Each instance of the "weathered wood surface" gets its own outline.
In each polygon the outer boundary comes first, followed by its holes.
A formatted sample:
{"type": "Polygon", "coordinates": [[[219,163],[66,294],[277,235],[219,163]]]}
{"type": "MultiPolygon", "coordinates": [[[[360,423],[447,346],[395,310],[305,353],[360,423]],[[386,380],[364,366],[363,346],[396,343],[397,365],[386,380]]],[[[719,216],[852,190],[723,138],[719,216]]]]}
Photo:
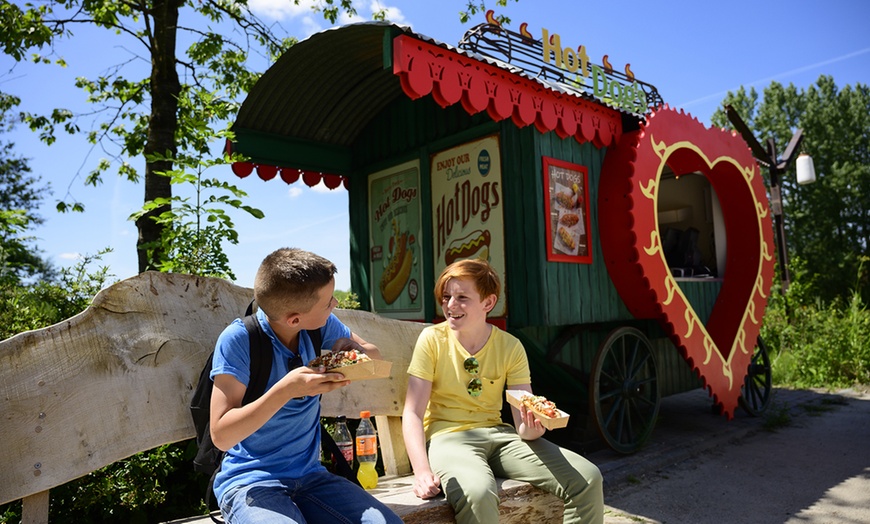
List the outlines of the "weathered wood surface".
{"type": "MultiPolygon", "coordinates": [[[[23,333],[0,343],[0,488],[0,504],[38,494],[138,452],[194,436],[187,406],[200,370],[219,333],[231,321],[241,315],[251,298],[252,290],[218,279],[158,273],[145,273],[115,284],[99,293],[90,308],[75,317],[45,329],[23,333]]],[[[377,416],[391,416],[382,425],[381,440],[391,442],[402,455],[400,427],[392,417],[400,416],[406,384],[405,373],[415,340],[424,325],[381,318],[368,312],[341,310],[335,312],[353,330],[380,347],[384,358],[393,362],[391,379],[361,381],[323,397],[323,413],[328,416],[344,414],[352,417],[365,408],[377,416]]],[[[407,470],[406,455],[390,458],[393,470],[407,470]]]]}

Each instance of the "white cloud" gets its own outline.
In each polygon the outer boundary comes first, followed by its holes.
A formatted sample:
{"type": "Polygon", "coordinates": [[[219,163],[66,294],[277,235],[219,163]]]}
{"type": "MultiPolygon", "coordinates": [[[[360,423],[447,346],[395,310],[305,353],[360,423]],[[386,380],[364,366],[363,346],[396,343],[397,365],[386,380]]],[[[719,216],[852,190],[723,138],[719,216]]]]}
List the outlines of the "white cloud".
{"type": "Polygon", "coordinates": [[[324,28],[313,16],[307,15],[301,19],[302,31],[300,36],[300,40],[307,38],[317,33],[321,32],[324,28]]]}
{"type": "Polygon", "coordinates": [[[325,186],[322,180],[319,183],[310,188],[312,192],[328,194],[335,190],[330,189],[325,186]]]}
{"type": "MultiPolygon", "coordinates": [[[[289,21],[295,21],[301,24],[302,28],[300,36],[305,38],[325,29],[329,24],[322,16],[322,12],[314,9],[323,4],[322,0],[299,0],[298,4],[293,0],[249,0],[248,6],[257,15],[280,22],[289,21]]],[[[352,3],[358,14],[352,16],[341,10],[336,25],[343,25],[371,20],[374,12],[382,10],[386,11],[388,20],[395,23],[406,24],[408,23],[399,7],[387,6],[376,0],[356,0],[352,3]]]]}
{"type": "Polygon", "coordinates": [[[80,253],[74,252],[76,253],[62,253],[57,257],[63,260],[68,260],[73,261],[82,259],[82,255],[80,253]]]}
{"type": "Polygon", "coordinates": [[[288,189],[288,195],[290,199],[298,197],[303,193],[303,189],[300,187],[295,185],[291,185],[288,189]]]}
{"type": "Polygon", "coordinates": [[[386,19],[392,23],[408,25],[408,22],[401,11],[398,7],[383,6],[378,0],[372,0],[369,7],[372,14],[373,13],[383,8],[386,12],[386,19]]]}
{"type": "Polygon", "coordinates": [[[267,17],[277,21],[282,21],[292,19],[312,13],[312,8],[315,3],[315,0],[299,0],[298,5],[295,1],[289,0],[250,0],[248,4],[252,12],[260,16],[267,17]]]}

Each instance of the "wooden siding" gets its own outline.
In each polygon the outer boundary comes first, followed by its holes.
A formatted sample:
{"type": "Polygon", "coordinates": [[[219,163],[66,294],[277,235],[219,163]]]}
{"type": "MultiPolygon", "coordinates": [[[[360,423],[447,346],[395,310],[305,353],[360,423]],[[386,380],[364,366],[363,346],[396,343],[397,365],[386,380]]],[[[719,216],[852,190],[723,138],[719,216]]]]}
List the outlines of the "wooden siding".
{"type": "MultiPolygon", "coordinates": [[[[368,192],[367,175],[397,164],[416,159],[420,159],[420,198],[422,205],[422,229],[424,237],[430,237],[432,228],[430,179],[429,174],[429,154],[497,131],[499,127],[484,113],[469,116],[459,104],[442,109],[429,96],[415,101],[401,97],[385,108],[368,126],[353,146],[354,170],[349,190],[351,285],[360,298],[361,308],[370,309],[369,243],[368,192]]],[[[432,242],[421,242],[425,267],[423,288],[430,297],[435,277],[431,274],[432,262],[432,242]]],[[[424,313],[427,321],[435,315],[435,302],[426,301],[424,313]]]]}
{"type": "Polygon", "coordinates": [[[579,144],[572,138],[561,139],[554,133],[541,134],[532,126],[522,129],[507,125],[502,128],[504,188],[506,210],[505,214],[509,288],[509,324],[516,327],[543,325],[557,326],[632,319],[609,279],[601,251],[598,229],[597,186],[602,175],[601,168],[606,151],[589,143],[579,144]],[[592,264],[578,264],[547,261],[545,231],[543,172],[542,159],[544,155],[588,167],[592,264]]]}

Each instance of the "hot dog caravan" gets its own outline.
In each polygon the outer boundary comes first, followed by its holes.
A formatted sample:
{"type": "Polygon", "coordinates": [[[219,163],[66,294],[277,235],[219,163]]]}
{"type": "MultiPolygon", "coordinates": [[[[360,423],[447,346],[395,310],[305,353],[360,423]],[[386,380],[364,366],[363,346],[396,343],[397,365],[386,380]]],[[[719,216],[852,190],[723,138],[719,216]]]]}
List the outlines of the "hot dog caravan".
{"type": "Polygon", "coordinates": [[[490,21],[469,30],[458,46],[447,45],[397,25],[376,22],[350,25],[318,33],[292,47],[269,68],[250,92],[232,126],[237,140],[227,148],[248,158],[231,166],[236,175],[324,185],[348,192],[350,223],[328,227],[350,227],[351,282],[363,308],[394,318],[433,323],[440,311],[432,292],[436,275],[452,261],[476,256],[488,260],[502,276],[504,292],[490,319],[522,339],[531,363],[535,389],[572,414],[568,428],[554,433],[556,440],[600,439],[618,451],[633,452],[651,435],[661,397],[704,386],[728,419],[739,404],[754,414],[763,411],[769,401],[770,371],[758,334],[773,276],[774,248],[772,222],[762,175],[745,142],[733,132],[707,128],[689,115],[668,107],[654,87],[636,78],[631,68],[593,59],[593,52],[547,30],[513,32],[490,21]],[[636,363],[627,369],[619,364],[629,359],[636,363]],[[726,239],[725,229],[741,232],[726,239]]]}

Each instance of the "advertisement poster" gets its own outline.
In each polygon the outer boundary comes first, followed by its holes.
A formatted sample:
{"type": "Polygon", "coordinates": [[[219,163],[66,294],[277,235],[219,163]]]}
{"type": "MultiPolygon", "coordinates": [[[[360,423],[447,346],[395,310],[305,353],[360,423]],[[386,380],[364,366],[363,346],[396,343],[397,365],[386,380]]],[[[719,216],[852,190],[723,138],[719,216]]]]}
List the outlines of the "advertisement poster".
{"type": "Polygon", "coordinates": [[[562,161],[553,158],[543,157],[543,166],[544,186],[546,198],[545,202],[547,246],[547,260],[553,261],[592,264],[590,245],[589,229],[588,172],[587,167],[562,161]]]}
{"type": "Polygon", "coordinates": [[[421,290],[422,276],[422,260],[419,242],[421,235],[421,225],[420,178],[419,161],[412,161],[369,175],[370,261],[372,281],[371,288],[372,311],[392,318],[405,319],[423,319],[423,295],[428,295],[421,290]]]}
{"type": "MultiPolygon", "coordinates": [[[[501,278],[503,295],[489,316],[498,317],[506,315],[504,241],[503,199],[499,144],[497,135],[478,140],[431,155],[431,169],[434,272],[435,279],[446,266],[459,259],[480,258],[489,262],[501,278]]],[[[436,311],[441,315],[440,306],[436,311]]]]}

